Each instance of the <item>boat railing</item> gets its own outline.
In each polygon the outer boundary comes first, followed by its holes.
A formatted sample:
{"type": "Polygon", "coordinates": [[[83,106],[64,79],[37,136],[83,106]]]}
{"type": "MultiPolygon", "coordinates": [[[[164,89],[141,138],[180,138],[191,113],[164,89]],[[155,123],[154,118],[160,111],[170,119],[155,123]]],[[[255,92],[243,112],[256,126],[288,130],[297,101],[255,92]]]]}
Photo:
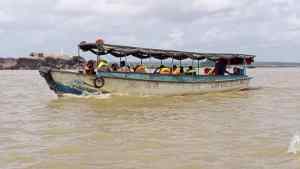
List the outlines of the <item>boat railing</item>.
{"type": "Polygon", "coordinates": [[[129,72],[112,72],[98,71],[96,76],[101,76],[105,78],[114,78],[131,80],[148,81],[154,81],[175,82],[182,82],[186,83],[188,82],[192,83],[197,82],[209,82],[228,81],[241,80],[247,79],[251,78],[245,75],[233,75],[219,76],[199,75],[188,75],[182,74],[184,75],[160,74],[147,73],[129,72]]]}

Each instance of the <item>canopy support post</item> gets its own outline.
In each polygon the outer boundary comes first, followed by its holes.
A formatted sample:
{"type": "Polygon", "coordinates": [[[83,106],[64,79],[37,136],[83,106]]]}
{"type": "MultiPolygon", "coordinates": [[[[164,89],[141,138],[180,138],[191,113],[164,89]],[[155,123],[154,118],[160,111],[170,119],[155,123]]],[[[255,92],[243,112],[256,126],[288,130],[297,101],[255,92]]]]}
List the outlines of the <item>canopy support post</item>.
{"type": "Polygon", "coordinates": [[[197,68],[198,66],[197,70],[199,76],[200,74],[200,61],[201,60],[197,59],[197,68]]]}
{"type": "Polygon", "coordinates": [[[192,58],[192,67],[194,67],[194,58],[192,58]]]}
{"type": "Polygon", "coordinates": [[[78,51],[77,52],[79,53],[77,53],[80,58],[80,47],[78,47],[78,51]]]}
{"type": "Polygon", "coordinates": [[[244,75],[248,74],[246,72],[246,60],[245,55],[243,59],[243,63],[244,75]]]}
{"type": "Polygon", "coordinates": [[[143,59],[141,59],[141,65],[143,65],[143,59]]]}
{"type": "Polygon", "coordinates": [[[100,60],[100,55],[97,55],[96,67],[97,66],[98,67],[100,60]]]}

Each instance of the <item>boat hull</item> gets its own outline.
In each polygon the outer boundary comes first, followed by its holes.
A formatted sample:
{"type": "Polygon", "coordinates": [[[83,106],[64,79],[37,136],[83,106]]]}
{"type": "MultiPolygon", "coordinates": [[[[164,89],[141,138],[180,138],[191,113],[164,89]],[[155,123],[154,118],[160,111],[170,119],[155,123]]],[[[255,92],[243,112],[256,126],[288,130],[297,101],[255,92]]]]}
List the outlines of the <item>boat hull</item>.
{"type": "Polygon", "coordinates": [[[144,96],[147,95],[188,95],[205,93],[210,92],[230,91],[233,90],[240,90],[248,88],[250,78],[236,80],[224,81],[205,82],[185,83],[163,82],[152,81],[132,80],[117,78],[113,78],[105,77],[105,84],[103,88],[105,91],[117,94],[134,95],[144,96]]]}
{"type": "Polygon", "coordinates": [[[41,76],[45,79],[47,83],[51,90],[52,90],[59,96],[63,96],[61,95],[67,94],[84,95],[97,94],[102,93],[100,89],[95,87],[94,84],[94,79],[97,77],[94,75],[86,75],[82,73],[69,71],[52,69],[47,67],[41,67],[39,71],[41,76]]]}
{"type": "Polygon", "coordinates": [[[216,92],[234,90],[239,90],[248,88],[249,82],[251,78],[247,76],[188,76],[184,75],[180,76],[151,74],[135,73],[103,72],[99,72],[95,75],[86,75],[82,73],[60,70],[58,70],[42,67],[39,71],[42,77],[44,77],[50,88],[53,91],[60,96],[64,94],[86,95],[106,93],[121,95],[149,96],[154,95],[185,95],[198,94],[210,92],[216,92]],[[95,80],[100,78],[103,79],[103,86],[100,87],[95,84],[95,80]]]}

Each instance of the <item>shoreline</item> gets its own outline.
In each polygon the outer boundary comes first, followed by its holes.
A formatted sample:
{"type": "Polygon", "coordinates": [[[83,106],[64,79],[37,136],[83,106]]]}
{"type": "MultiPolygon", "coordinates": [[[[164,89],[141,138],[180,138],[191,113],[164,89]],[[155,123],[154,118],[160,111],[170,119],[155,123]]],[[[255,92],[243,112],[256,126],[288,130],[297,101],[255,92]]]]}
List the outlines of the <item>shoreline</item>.
{"type": "MultiPolygon", "coordinates": [[[[0,70],[37,70],[42,66],[46,66],[59,69],[76,69],[80,68],[86,63],[85,59],[79,56],[67,57],[48,56],[44,57],[36,57],[31,56],[31,57],[10,58],[6,58],[0,57],[0,70]]],[[[256,62],[252,65],[248,66],[247,65],[248,69],[263,68],[300,68],[300,63],[284,62],[256,62]]],[[[159,67],[159,63],[156,64],[151,66],[155,66],[158,65],[159,67]]],[[[201,65],[201,67],[205,67],[205,65],[201,65]]]]}
{"type": "Polygon", "coordinates": [[[37,70],[42,66],[46,66],[54,68],[63,69],[75,69],[82,66],[86,61],[85,59],[79,56],[67,57],[46,56],[44,57],[36,57],[30,56],[32,57],[9,58],[6,58],[0,57],[0,70],[37,70]]]}

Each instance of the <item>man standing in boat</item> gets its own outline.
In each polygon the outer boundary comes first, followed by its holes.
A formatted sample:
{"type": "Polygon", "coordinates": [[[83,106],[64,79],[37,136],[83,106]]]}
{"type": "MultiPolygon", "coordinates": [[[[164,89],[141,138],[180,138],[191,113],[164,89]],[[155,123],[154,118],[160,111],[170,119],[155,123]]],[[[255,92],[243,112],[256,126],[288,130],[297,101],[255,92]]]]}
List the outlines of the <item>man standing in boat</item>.
{"type": "Polygon", "coordinates": [[[227,66],[227,60],[223,59],[220,59],[216,61],[214,71],[214,75],[219,76],[223,76],[226,74],[224,73],[231,74],[231,73],[226,70],[227,66]]]}

